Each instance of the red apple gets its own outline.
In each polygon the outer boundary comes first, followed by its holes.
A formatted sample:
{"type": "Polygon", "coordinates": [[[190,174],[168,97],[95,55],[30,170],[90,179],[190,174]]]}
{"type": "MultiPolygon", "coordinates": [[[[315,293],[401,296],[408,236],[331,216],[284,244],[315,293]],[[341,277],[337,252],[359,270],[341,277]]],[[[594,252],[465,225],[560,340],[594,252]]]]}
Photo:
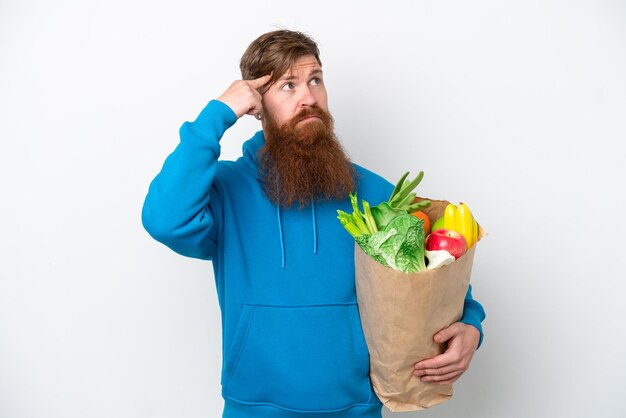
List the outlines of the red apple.
{"type": "Polygon", "coordinates": [[[439,250],[444,250],[448,252],[457,259],[466,253],[467,245],[465,238],[459,233],[453,230],[443,228],[433,231],[427,238],[425,244],[426,250],[430,251],[439,250]]]}

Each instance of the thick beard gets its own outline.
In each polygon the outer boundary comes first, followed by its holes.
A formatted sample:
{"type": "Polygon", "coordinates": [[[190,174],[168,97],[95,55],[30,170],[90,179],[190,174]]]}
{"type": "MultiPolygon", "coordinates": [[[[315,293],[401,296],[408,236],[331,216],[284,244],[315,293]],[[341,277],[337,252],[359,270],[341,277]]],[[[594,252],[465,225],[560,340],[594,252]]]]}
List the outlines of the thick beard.
{"type": "Polygon", "coordinates": [[[265,184],[265,192],[270,200],[281,207],[288,208],[297,202],[300,208],[308,206],[311,201],[329,200],[333,199],[342,200],[355,188],[355,170],[333,132],[333,120],[329,113],[318,107],[305,109],[279,127],[268,114],[264,128],[266,144],[259,152],[259,173],[265,184]],[[298,126],[298,122],[311,115],[319,116],[320,120],[310,120],[298,126]]]}

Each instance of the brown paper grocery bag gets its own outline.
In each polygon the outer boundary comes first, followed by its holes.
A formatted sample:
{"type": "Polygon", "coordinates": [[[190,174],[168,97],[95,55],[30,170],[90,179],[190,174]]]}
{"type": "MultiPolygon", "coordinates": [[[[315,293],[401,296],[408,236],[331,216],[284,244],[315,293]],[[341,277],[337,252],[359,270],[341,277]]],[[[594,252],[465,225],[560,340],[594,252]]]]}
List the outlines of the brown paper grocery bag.
{"type": "MultiPolygon", "coordinates": [[[[436,269],[407,274],[382,265],[369,256],[355,243],[355,270],[357,297],[360,317],[370,356],[370,378],[375,392],[383,404],[393,412],[412,411],[427,408],[449,399],[452,395],[452,385],[440,385],[422,382],[413,375],[415,363],[444,352],[446,345],[434,343],[433,336],[440,330],[459,320],[462,316],[465,296],[468,289],[476,244],[461,257],[450,264],[436,269]]],[[[448,202],[431,200],[431,206],[424,210],[433,222],[442,215],[448,202]]],[[[486,234],[479,227],[479,239],[486,234]]]]}

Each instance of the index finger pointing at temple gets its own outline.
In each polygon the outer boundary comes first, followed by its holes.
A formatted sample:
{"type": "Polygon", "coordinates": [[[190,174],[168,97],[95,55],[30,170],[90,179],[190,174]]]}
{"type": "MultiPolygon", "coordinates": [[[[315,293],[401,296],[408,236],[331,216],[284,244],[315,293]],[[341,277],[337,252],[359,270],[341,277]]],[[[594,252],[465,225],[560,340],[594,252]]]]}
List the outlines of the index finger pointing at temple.
{"type": "Polygon", "coordinates": [[[249,80],[248,82],[251,87],[255,89],[257,89],[263,86],[269,82],[271,78],[271,74],[268,74],[253,80],[249,80]]]}

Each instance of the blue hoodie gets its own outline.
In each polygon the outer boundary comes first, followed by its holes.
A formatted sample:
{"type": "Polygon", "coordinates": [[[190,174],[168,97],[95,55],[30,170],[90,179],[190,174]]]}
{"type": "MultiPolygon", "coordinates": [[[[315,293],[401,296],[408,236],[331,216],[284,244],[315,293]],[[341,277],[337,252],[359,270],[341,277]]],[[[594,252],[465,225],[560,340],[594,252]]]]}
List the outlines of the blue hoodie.
{"type": "MultiPolygon", "coordinates": [[[[354,277],[354,241],[337,220],[337,209],[352,212],[349,200],[313,202],[307,208],[282,210],[267,199],[258,176],[256,155],[264,143],[263,131],[259,131],[243,145],[243,155],[236,161],[219,161],[221,136],[237,119],[233,111],[221,101],[212,100],[203,110],[194,122],[185,122],[180,129],[180,142],[150,186],[143,208],[142,218],[144,226],[151,236],[182,255],[203,259],[212,260],[222,318],[222,395],[225,400],[223,418],[295,417],[323,418],[381,417],[381,404],[374,393],[369,380],[369,358],[357,310],[354,277]]],[[[355,164],[358,196],[375,204],[387,199],[394,187],[385,179],[355,164]]],[[[484,313],[479,303],[473,300],[470,291],[466,298],[463,321],[480,329],[484,313]]]]}

